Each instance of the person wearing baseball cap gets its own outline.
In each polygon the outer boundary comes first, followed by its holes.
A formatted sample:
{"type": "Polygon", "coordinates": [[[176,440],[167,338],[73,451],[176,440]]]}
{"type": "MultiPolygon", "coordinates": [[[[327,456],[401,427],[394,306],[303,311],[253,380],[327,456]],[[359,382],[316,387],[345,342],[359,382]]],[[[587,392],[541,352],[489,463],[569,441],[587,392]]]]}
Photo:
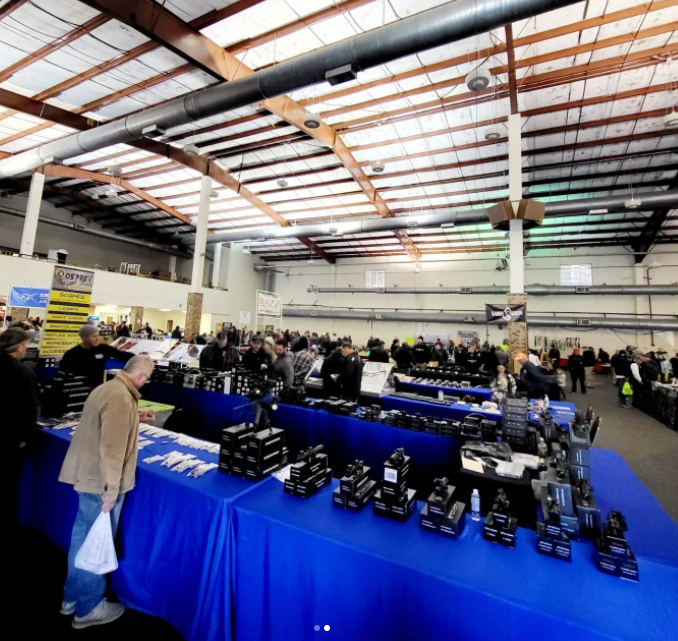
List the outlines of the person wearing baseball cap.
{"type": "Polygon", "coordinates": [[[79,329],[80,344],[67,351],[62,358],[60,365],[62,371],[87,377],[92,387],[96,387],[104,382],[105,363],[110,359],[115,359],[125,362],[129,361],[134,355],[114,348],[108,345],[100,343],[100,337],[99,328],[90,324],[85,324],[79,329]]]}
{"type": "Polygon", "coordinates": [[[229,371],[239,362],[240,358],[239,351],[236,346],[229,343],[226,332],[219,332],[216,336],[216,340],[204,348],[200,355],[200,369],[212,369],[220,372],[229,371]]]}
{"type": "Polygon", "coordinates": [[[17,523],[18,503],[18,487],[26,451],[26,443],[35,427],[39,409],[39,396],[37,380],[32,370],[22,362],[29,343],[29,336],[24,329],[16,327],[7,330],[0,335],[0,387],[6,400],[3,404],[3,435],[7,446],[9,474],[11,486],[9,490],[10,497],[9,514],[10,535],[14,536],[17,523]]]}
{"type": "Polygon", "coordinates": [[[572,354],[568,360],[568,369],[569,369],[572,382],[572,393],[577,393],[577,381],[579,381],[581,393],[586,395],[586,386],[585,377],[586,371],[583,357],[582,357],[578,348],[574,348],[572,354]]]}

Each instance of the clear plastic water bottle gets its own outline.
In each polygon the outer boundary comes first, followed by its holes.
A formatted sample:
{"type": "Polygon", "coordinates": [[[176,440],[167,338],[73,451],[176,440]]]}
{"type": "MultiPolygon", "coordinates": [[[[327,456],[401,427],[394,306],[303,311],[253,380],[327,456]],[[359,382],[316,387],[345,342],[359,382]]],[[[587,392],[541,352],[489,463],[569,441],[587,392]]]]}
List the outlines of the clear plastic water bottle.
{"type": "Polygon", "coordinates": [[[472,520],[477,521],[481,521],[480,504],[480,497],[478,489],[474,489],[471,498],[472,520]]]}
{"type": "Polygon", "coordinates": [[[548,395],[545,395],[544,402],[544,408],[548,410],[550,406],[550,401],[548,395]]]}

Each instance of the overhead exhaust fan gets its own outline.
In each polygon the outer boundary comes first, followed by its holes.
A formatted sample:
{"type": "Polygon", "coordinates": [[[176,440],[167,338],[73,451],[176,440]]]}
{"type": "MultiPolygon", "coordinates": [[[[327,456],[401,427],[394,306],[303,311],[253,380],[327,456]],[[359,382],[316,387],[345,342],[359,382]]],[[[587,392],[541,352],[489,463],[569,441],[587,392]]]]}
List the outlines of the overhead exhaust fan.
{"type": "Polygon", "coordinates": [[[491,79],[491,74],[487,69],[480,67],[470,72],[465,78],[465,82],[469,90],[475,92],[479,92],[485,90],[490,85],[491,79]]]}

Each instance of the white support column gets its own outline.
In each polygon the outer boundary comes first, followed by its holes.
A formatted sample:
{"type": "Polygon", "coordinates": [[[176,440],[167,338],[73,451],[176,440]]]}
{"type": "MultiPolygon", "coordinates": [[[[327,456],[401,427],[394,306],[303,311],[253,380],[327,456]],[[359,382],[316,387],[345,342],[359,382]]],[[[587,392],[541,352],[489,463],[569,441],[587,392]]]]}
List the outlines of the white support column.
{"type": "MultiPolygon", "coordinates": [[[[509,198],[516,213],[522,195],[522,158],[521,135],[521,114],[511,114],[508,118],[509,139],[508,143],[509,153],[509,198]]],[[[523,245],[523,220],[513,218],[510,222],[509,236],[510,252],[510,293],[524,293],[524,268],[523,245]]]]}
{"type": "Polygon", "coordinates": [[[169,271],[171,274],[175,274],[176,272],[177,261],[177,257],[173,255],[169,257],[169,271]]]}
{"type": "Polygon", "coordinates": [[[203,284],[204,265],[206,248],[206,242],[210,204],[210,194],[212,187],[212,179],[208,176],[203,176],[201,180],[199,208],[196,226],[196,233],[192,269],[191,292],[200,292],[203,284]]]}
{"type": "Polygon", "coordinates": [[[217,289],[220,285],[222,250],[222,243],[218,243],[214,245],[214,257],[212,277],[212,287],[217,289]]]}
{"type": "Polygon", "coordinates": [[[34,172],[32,176],[28,199],[26,212],[20,248],[20,255],[31,257],[34,251],[37,229],[45,179],[45,174],[34,172]]]}

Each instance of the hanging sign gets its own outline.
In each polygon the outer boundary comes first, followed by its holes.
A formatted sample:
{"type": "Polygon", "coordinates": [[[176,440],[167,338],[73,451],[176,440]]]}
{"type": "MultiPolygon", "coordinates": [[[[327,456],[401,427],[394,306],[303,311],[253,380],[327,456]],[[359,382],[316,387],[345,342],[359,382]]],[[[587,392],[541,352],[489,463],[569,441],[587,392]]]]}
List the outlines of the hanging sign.
{"type": "Polygon", "coordinates": [[[525,322],[526,318],[525,305],[496,305],[486,304],[486,322],[489,324],[503,324],[517,322],[525,322]]]}
{"type": "Polygon", "coordinates": [[[40,351],[41,356],[55,357],[62,356],[66,351],[80,342],[78,333],[81,327],[88,322],[94,272],[56,265],[54,271],[52,288],[50,292],[40,351]]]}
{"type": "Polygon", "coordinates": [[[7,306],[11,307],[26,308],[47,309],[50,290],[26,287],[21,287],[11,286],[7,306]]]}
{"type": "Polygon", "coordinates": [[[267,316],[280,317],[282,313],[282,295],[265,292],[261,291],[257,291],[257,316],[267,316]]]}

